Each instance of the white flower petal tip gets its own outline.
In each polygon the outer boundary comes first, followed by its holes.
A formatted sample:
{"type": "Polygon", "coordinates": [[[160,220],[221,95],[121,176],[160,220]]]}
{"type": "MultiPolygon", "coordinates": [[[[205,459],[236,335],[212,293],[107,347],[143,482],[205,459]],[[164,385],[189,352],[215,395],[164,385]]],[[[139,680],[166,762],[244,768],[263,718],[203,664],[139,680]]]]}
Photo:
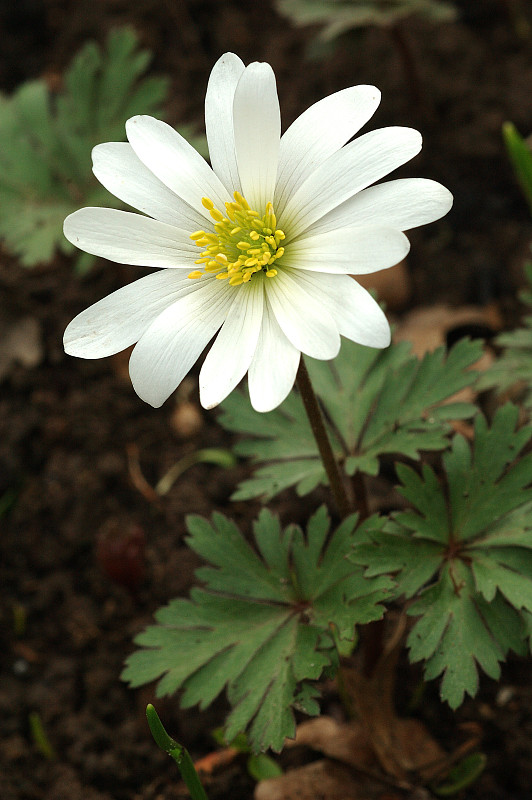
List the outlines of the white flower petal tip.
{"type": "Polygon", "coordinates": [[[254,62],[246,67],[237,55],[228,52],[213,65],[205,100],[205,119],[212,168],[181,135],[164,122],[142,114],[126,121],[127,143],[104,143],[93,149],[93,172],[104,187],[140,213],[102,208],[84,208],[67,217],[63,226],[67,240],[86,252],[121,263],[152,267],[159,270],[121,289],[82,312],[67,327],[64,337],[65,352],[84,358],[101,358],[136,344],[130,359],[130,376],[136,392],[146,403],[158,408],[169,397],[214,338],[199,375],[200,399],[205,409],[217,406],[247,374],[251,405],[262,413],[278,407],[292,389],[302,353],[326,361],[338,355],[342,336],[366,346],[384,348],[390,344],[390,328],[382,308],[349,274],[365,274],[391,266],[406,256],[410,244],[402,231],[440,219],[452,206],[452,195],[439,183],[421,178],[379,181],[420,152],[422,136],[411,128],[391,127],[357,135],[379,106],[381,92],[373,86],[353,86],[318,101],[298,117],[282,136],[275,75],[269,64],[254,62]]]}
{"type": "Polygon", "coordinates": [[[432,200],[434,214],[438,214],[432,221],[439,219],[447,214],[453,206],[454,200],[453,194],[445,187],[441,184],[435,181],[427,181],[432,184],[433,191],[432,200]]]}
{"type": "Polygon", "coordinates": [[[287,338],[279,326],[269,304],[265,303],[260,333],[255,351],[248,372],[248,385],[251,404],[256,411],[264,413],[273,410],[283,402],[289,393],[293,386],[300,360],[300,352],[287,338]]]}

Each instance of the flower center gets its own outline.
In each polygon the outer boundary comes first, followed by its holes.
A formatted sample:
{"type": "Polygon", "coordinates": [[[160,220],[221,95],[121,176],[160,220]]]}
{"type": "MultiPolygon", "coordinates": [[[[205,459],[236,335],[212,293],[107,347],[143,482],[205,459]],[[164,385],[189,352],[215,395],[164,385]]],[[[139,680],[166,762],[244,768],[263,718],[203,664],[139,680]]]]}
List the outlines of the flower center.
{"type": "Polygon", "coordinates": [[[214,220],[214,232],[196,231],[190,237],[198,247],[204,248],[200,258],[194,262],[202,267],[187,276],[192,279],[198,278],[205,274],[214,274],[217,279],[228,279],[230,285],[237,286],[250,281],[254,274],[262,273],[268,278],[276,277],[277,271],[273,265],[284,253],[284,247],[280,246],[281,241],[285,239],[285,233],[277,228],[277,223],[272,203],[267,203],[264,216],[260,217],[258,212],[250,208],[249,204],[239,192],[234,191],[234,202],[225,202],[226,216],[216,208],[209,198],[204,197],[201,202],[214,220]]]}

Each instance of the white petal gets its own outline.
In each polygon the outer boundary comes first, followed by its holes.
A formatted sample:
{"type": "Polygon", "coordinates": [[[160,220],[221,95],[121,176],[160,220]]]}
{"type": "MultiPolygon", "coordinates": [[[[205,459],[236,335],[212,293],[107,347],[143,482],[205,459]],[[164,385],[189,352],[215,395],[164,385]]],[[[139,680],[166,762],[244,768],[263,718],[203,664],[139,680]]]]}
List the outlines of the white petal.
{"type": "Polygon", "coordinates": [[[286,206],[279,224],[291,238],[297,236],[317,220],[349,198],[409,160],[420,151],[422,142],[420,133],[410,128],[391,127],[369,132],[337,151],[318,167],[291,197],[286,206]]]}
{"type": "Polygon", "coordinates": [[[165,123],[148,116],[136,116],[127,121],[126,130],[129,141],[140,160],[169,188],[211,222],[210,214],[201,204],[202,197],[208,196],[218,208],[222,208],[225,201],[231,199],[222,183],[199,153],[176,131],[165,123]]]}
{"type": "Polygon", "coordinates": [[[320,163],[342,147],[373,115],[380,101],[380,91],[372,86],[361,85],[339,91],[317,102],[298,117],[283,135],[280,142],[279,165],[274,205],[276,214],[281,215],[287,201],[297,188],[320,163]]]}
{"type": "Polygon", "coordinates": [[[233,300],[233,287],[221,285],[221,281],[207,280],[197,292],[187,294],[160,314],[143,335],[134,349],[129,362],[130,375],[135,390],[142,400],[158,408],[179,385],[223,322],[233,300]]]}
{"type": "Polygon", "coordinates": [[[64,347],[66,352],[71,355],[84,358],[101,358],[117,353],[137,342],[157,316],[180,297],[196,290],[199,282],[188,279],[183,272],[172,270],[163,270],[144,277],[114,292],[83,311],[70,322],[64,334],[64,347]]]}
{"type": "Polygon", "coordinates": [[[384,312],[370,294],[351,277],[344,275],[322,275],[308,272],[298,274],[303,287],[319,295],[324,309],[334,316],[340,334],[360,344],[377,348],[387,347],[390,343],[390,328],[384,312]]]}
{"type": "Polygon", "coordinates": [[[448,213],[453,204],[453,196],[446,188],[436,181],[420,178],[410,178],[391,181],[368,188],[346,201],[313,224],[312,233],[321,233],[338,229],[345,226],[374,225],[385,225],[404,231],[433,222],[448,213]]]}
{"type": "Polygon", "coordinates": [[[296,241],[287,246],[283,261],[288,267],[316,272],[366,274],[393,266],[405,257],[409,250],[409,242],[405,235],[397,229],[384,227],[347,228],[314,235],[314,227],[296,241]]]}
{"type": "Polygon", "coordinates": [[[105,188],[124,202],[144,213],[161,221],[186,230],[195,231],[203,225],[203,217],[161,182],[137,157],[130,144],[123,142],[112,142],[95,146],[92,152],[93,170],[96,177],[105,188]]]}
{"type": "Polygon", "coordinates": [[[105,208],[84,208],[66,217],[64,224],[64,234],[67,239],[79,248],[91,254],[109,259],[120,263],[151,267],[172,267],[194,269],[194,261],[198,256],[198,249],[190,239],[188,232],[162,222],[134,213],[105,208]]]}
{"type": "Polygon", "coordinates": [[[262,325],[256,349],[248,373],[248,382],[251,404],[256,411],[267,412],[275,408],[282,403],[291,390],[294,383],[300,359],[300,351],[293,346],[280,329],[267,301],[265,304],[262,325]]]}
{"type": "Polygon", "coordinates": [[[232,288],[235,298],[222,328],[208,354],[203,364],[199,377],[200,401],[203,407],[209,409],[219,404],[236,386],[247,372],[256,347],[262,321],[264,298],[262,282],[255,279],[237,288],[232,288]]]}
{"type": "Polygon", "coordinates": [[[280,113],[274,73],[269,64],[254,62],[246,68],[239,81],[235,93],[233,110],[235,143],[238,167],[243,194],[252,207],[262,215],[267,202],[273,202],[279,154],[280,132],[280,113]]]}
{"type": "Polygon", "coordinates": [[[306,274],[296,271],[280,270],[276,277],[265,280],[266,294],[278,324],[293,346],[305,354],[318,359],[330,359],[336,356],[340,347],[340,339],[334,318],[322,305],[319,292],[314,292],[308,281],[305,286],[298,276],[306,274]]]}
{"type": "Polygon", "coordinates": [[[243,63],[239,57],[232,53],[225,53],[215,64],[210,75],[205,100],[205,123],[210,159],[213,170],[220,179],[230,194],[241,189],[236,158],[233,118],[233,105],[236,86],[245,68],[243,63]]]}

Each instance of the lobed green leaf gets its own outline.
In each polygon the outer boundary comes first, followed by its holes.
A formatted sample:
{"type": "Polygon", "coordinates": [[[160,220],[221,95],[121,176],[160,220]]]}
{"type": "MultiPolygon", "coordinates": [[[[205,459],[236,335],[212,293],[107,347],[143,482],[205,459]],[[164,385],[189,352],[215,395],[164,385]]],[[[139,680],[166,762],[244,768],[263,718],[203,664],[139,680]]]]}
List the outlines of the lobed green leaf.
{"type": "MultiPolygon", "coordinates": [[[[125,121],[134,114],[150,114],[160,117],[167,96],[168,82],[167,78],[145,76],[151,57],[150,52],[138,50],[138,37],[132,29],[124,28],[110,33],[104,50],[93,42],[88,42],[74,58],[64,75],[62,90],[56,95],[51,94],[44,80],[26,82],[10,97],[0,94],[0,235],[25,267],[50,261],[57,250],[69,255],[75,250],[63,235],[63,221],[66,216],[84,205],[122,206],[121,202],[101,188],[92,173],[91,150],[98,142],[123,141],[125,137],[125,121]]],[[[95,259],[83,253],[78,260],[78,272],[86,272],[95,259]]],[[[203,139],[195,141],[204,152],[203,139]]]]}
{"type": "MultiPolygon", "coordinates": [[[[417,459],[421,450],[436,450],[448,447],[449,420],[473,416],[477,407],[468,403],[444,403],[449,397],[474,382],[476,375],[470,368],[481,355],[481,343],[467,340],[459,341],[447,354],[442,347],[420,360],[410,354],[410,345],[406,342],[393,345],[386,350],[371,349],[344,339],[339,355],[331,362],[305,359],[314,388],[321,402],[334,452],[350,476],[358,470],[375,476],[378,472],[380,460],[384,454],[395,454],[417,459]]],[[[236,501],[259,497],[265,501],[292,485],[301,496],[327,480],[300,397],[294,391],[279,408],[266,414],[255,412],[242,392],[233,392],[222,404],[221,424],[227,429],[246,436],[235,445],[235,452],[261,464],[251,479],[242,482],[233,496],[236,501]]]]}
{"type": "Polygon", "coordinates": [[[509,403],[498,410],[490,427],[480,414],[475,420],[475,437],[472,446],[460,435],[454,436],[451,449],[443,455],[444,479],[439,480],[432,468],[424,464],[421,474],[401,464],[396,470],[402,482],[400,490],[413,507],[395,514],[391,521],[368,532],[365,540],[355,545],[350,559],[366,568],[365,576],[392,574],[396,580],[398,593],[416,598],[408,613],[419,617],[408,639],[411,661],[424,660],[427,679],[442,675],[441,696],[454,708],[462,702],[465,693],[474,695],[478,687],[478,667],[492,677],[499,677],[499,663],[510,649],[522,654],[527,633],[527,616],[532,610],[532,453],[518,457],[532,437],[532,426],[518,427],[518,408],[509,403]]]}
{"type": "Polygon", "coordinates": [[[197,576],[206,586],[192,589],[190,599],[176,599],[156,613],[156,622],[134,640],[142,648],[130,656],[122,677],[134,686],[158,679],[157,695],[169,694],[181,689],[183,706],[199,704],[203,709],[225,689],[233,709],[226,722],[225,736],[228,741],[246,729],[253,750],[281,749],[285,738],[294,735],[294,708],[314,714],[318,712],[316,680],[337,665],[332,627],[344,638],[353,638],[356,625],[383,617],[382,601],[391,594],[392,581],[386,576],[368,578],[344,556],[355,540],[356,516],[349,517],[332,534],[326,510],[321,507],[310,519],[305,536],[297,525],[282,530],[277,518],[264,509],[254,525],[254,548],[247,542],[232,521],[217,512],[210,521],[197,517],[188,517],[189,545],[209,563],[197,571],[197,576]]]}

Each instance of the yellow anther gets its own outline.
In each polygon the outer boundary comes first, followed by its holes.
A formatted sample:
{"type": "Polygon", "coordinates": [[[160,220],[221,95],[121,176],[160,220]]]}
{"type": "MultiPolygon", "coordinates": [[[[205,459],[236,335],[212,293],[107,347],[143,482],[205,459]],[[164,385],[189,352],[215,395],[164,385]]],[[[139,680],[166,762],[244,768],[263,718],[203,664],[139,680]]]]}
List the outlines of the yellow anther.
{"type": "Polygon", "coordinates": [[[208,197],[201,198],[203,207],[208,210],[213,222],[209,231],[195,231],[191,236],[191,240],[202,249],[201,256],[195,262],[200,268],[190,273],[190,278],[198,278],[206,274],[213,275],[219,280],[228,279],[230,285],[237,286],[249,282],[256,273],[263,273],[270,278],[275,276],[278,271],[270,266],[284,255],[284,248],[279,246],[285,235],[283,231],[277,228],[277,221],[272,203],[268,201],[262,216],[252,208],[239,191],[233,193],[234,201],[224,203],[224,209],[220,211],[208,197]]]}
{"type": "Polygon", "coordinates": [[[273,204],[269,201],[266,206],[266,213],[265,218],[267,219],[267,223],[271,226],[272,229],[275,229],[277,223],[275,214],[274,213],[273,204]]]}
{"type": "Polygon", "coordinates": [[[245,210],[250,210],[250,206],[249,205],[243,196],[237,191],[235,191],[233,196],[234,196],[235,201],[241,205],[245,210]]]}

